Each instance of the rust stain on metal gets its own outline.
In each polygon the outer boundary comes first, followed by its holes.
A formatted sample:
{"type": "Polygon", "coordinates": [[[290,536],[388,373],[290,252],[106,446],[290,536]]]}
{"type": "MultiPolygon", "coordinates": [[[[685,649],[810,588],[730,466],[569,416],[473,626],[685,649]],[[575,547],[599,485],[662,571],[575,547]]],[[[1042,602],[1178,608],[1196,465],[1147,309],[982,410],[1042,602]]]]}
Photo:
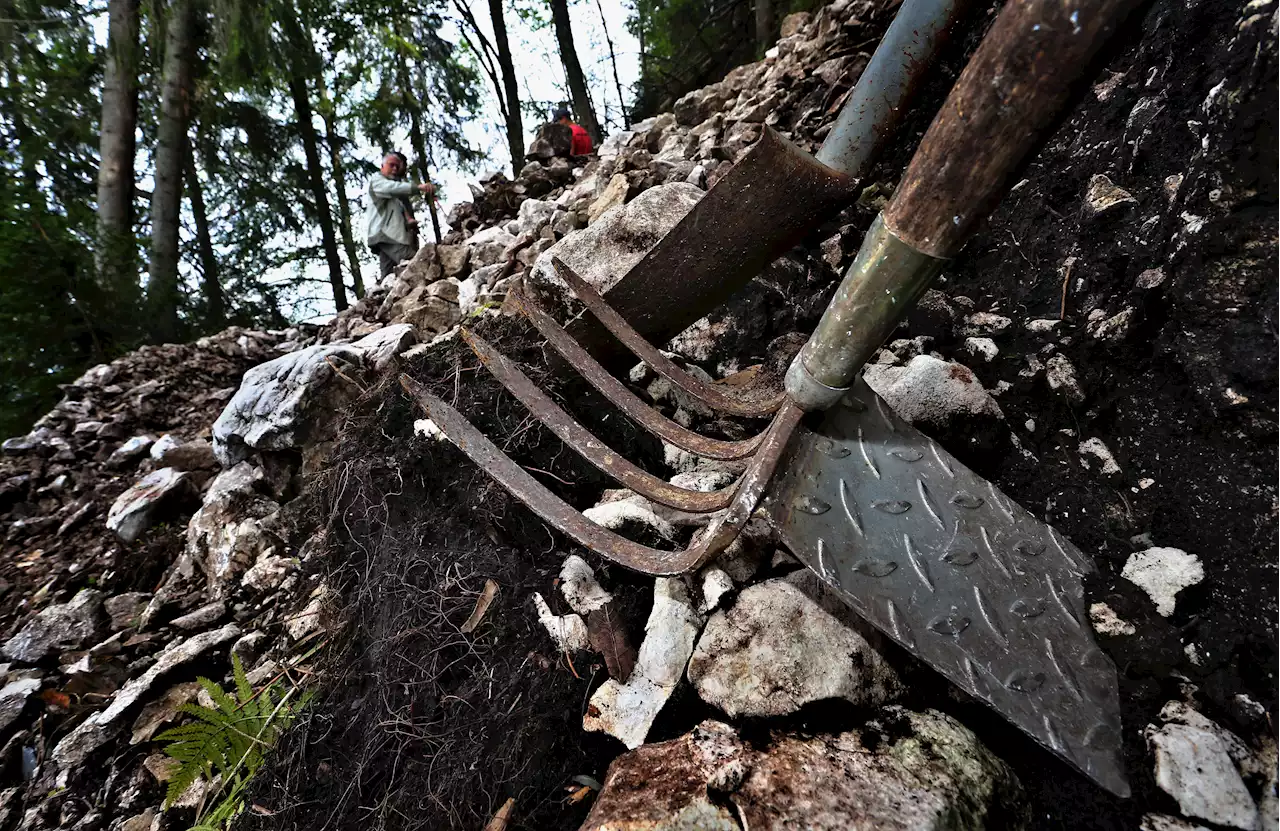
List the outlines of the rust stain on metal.
{"type": "Polygon", "coordinates": [[[634,421],[657,437],[673,445],[703,458],[719,460],[734,460],[747,457],[758,449],[766,434],[764,430],[753,437],[739,441],[725,441],[704,436],[683,427],[646,404],[613,376],[565,331],[551,317],[533,298],[517,290],[511,296],[514,302],[554,349],[596,389],[634,421]]]}
{"type": "Polygon", "coordinates": [[[785,392],[778,390],[750,390],[731,395],[704,382],[681,369],[650,343],[588,283],[557,257],[552,262],[557,274],[564,280],[600,323],[633,353],[662,376],[685,392],[713,409],[733,415],[748,417],[768,416],[778,410],[785,397],[785,392]]]}

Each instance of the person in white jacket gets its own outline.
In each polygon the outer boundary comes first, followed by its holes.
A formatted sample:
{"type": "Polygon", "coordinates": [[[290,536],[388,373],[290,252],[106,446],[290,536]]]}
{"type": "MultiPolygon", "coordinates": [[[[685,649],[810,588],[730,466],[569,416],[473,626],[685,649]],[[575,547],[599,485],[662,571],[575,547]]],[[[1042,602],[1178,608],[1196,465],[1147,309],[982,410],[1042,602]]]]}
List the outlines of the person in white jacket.
{"type": "Polygon", "coordinates": [[[365,216],[367,245],[379,256],[380,273],[379,282],[401,262],[412,258],[416,252],[414,245],[415,231],[406,215],[406,200],[417,191],[428,198],[433,198],[435,187],[429,183],[415,185],[403,180],[408,166],[405,157],[395,150],[384,157],[380,171],[371,178],[368,188],[370,200],[365,216]]]}

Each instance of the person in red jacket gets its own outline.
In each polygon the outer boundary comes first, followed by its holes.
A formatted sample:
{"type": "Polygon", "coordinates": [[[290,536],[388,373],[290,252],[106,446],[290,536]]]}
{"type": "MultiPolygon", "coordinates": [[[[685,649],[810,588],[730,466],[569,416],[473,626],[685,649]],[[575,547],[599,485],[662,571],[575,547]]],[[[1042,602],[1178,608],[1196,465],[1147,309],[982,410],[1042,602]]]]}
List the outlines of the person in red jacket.
{"type": "Polygon", "coordinates": [[[591,153],[593,149],[592,139],[585,129],[571,120],[568,110],[561,108],[554,113],[553,120],[570,128],[572,132],[572,140],[570,154],[574,156],[587,155],[591,153]]]}

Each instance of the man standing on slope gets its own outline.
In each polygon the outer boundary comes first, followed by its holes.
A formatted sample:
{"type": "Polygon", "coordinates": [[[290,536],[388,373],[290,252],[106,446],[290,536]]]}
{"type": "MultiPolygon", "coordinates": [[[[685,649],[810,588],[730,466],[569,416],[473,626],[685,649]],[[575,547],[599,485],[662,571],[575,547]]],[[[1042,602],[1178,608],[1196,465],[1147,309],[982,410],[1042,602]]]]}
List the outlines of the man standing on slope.
{"type": "Polygon", "coordinates": [[[559,108],[553,115],[553,121],[569,127],[572,132],[571,156],[589,155],[593,148],[591,137],[584,128],[573,122],[567,109],[559,108]]]}
{"type": "Polygon", "coordinates": [[[384,157],[380,171],[371,178],[369,185],[370,203],[366,212],[366,243],[379,257],[380,273],[379,282],[401,262],[415,256],[414,232],[406,215],[405,200],[417,191],[429,198],[434,197],[435,187],[427,182],[416,186],[402,180],[408,167],[404,154],[394,151],[384,157]]]}

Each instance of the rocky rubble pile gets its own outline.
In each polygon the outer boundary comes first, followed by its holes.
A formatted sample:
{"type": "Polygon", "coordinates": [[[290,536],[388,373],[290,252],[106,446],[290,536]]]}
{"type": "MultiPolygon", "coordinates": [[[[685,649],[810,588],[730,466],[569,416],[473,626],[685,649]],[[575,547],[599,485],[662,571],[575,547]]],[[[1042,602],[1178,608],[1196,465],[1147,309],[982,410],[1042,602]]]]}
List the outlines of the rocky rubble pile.
{"type": "MultiPolygon", "coordinates": [[[[235,652],[257,683],[292,675],[315,643],[343,627],[327,613],[343,604],[314,556],[330,544],[307,488],[328,466],[348,407],[401,396],[388,377],[413,362],[457,363],[459,324],[486,325],[519,312],[506,298],[521,284],[564,307],[572,301],[549,264],[557,256],[605,292],[771,127],[809,151],[822,139],[892,11],[876,3],[839,0],[813,13],[788,16],[769,56],[679,100],[672,111],[610,136],[591,159],[570,161],[538,142],[517,179],[490,175],[450,214],[451,232],[318,332],[225,332],[188,346],[151,347],[85,374],[29,435],[4,441],[0,480],[4,543],[0,590],[7,598],[0,701],[0,828],[169,828],[159,809],[165,772],[152,739],[198,691],[195,674],[224,679],[235,652]]],[[[1188,308],[1177,276],[1204,225],[1184,202],[1203,154],[1143,193],[1135,159],[1155,115],[1173,103],[1143,94],[1141,80],[1175,48],[1164,41],[1105,77],[1083,112],[1133,99],[1123,114],[1127,168],[1109,162],[1114,136],[1072,156],[1080,188],[1062,189],[1046,171],[1033,172],[1014,194],[1065,192],[1070,256],[1044,248],[1045,300],[976,273],[974,263],[1031,261],[1001,215],[867,366],[865,379],[896,411],[1099,556],[1104,581],[1089,620],[1125,672],[1126,754],[1138,796],[1123,809],[1101,798],[1089,809],[1152,829],[1276,827],[1274,694],[1242,682],[1238,662],[1197,631],[1207,592],[1230,576],[1190,529],[1161,519],[1152,496],[1183,504],[1151,457],[1176,452],[1167,436],[1194,417],[1151,410],[1142,426],[1117,415],[1132,376],[1109,375],[1122,349],[1137,355],[1185,330],[1169,307],[1188,308]],[[1149,246],[1159,230],[1170,255],[1116,254],[1133,278],[1118,288],[1101,277],[1089,254],[1119,238],[1149,246]],[[1102,507],[1071,493],[1120,494],[1102,507]]],[[[652,829],[772,827],[932,829],[1023,826],[1030,812],[1065,812],[1047,772],[982,741],[940,683],[912,685],[921,673],[755,527],[700,573],[643,583],[644,628],[623,625],[626,588],[575,553],[555,559],[555,578],[520,602],[508,626],[545,629],[535,663],[578,680],[582,731],[609,736],[615,762],[580,788],[602,787],[584,827],[652,829]],[[600,670],[588,680],[574,670],[596,659],[600,670]],[[830,730],[807,717],[838,712],[830,730]],[[708,715],[683,725],[680,712],[708,715]]],[[[723,307],[666,345],[692,372],[712,379],[784,357],[804,340],[895,176],[889,170],[853,205],[723,307]]],[[[1243,411],[1235,447],[1274,433],[1274,409],[1244,407],[1266,384],[1243,385],[1202,348],[1222,333],[1209,327],[1170,376],[1209,397],[1213,418],[1243,411]]],[[[649,543],[683,544],[703,521],[613,489],[577,505],[595,522],[649,543]]],[[[707,410],[640,365],[626,378],[629,386],[682,425],[738,439],[756,428],[707,410]]],[[[662,447],[666,478],[687,489],[725,487],[740,469],[662,447]]],[[[394,440],[442,465],[466,465],[424,418],[394,440]]],[[[454,638],[482,638],[488,607],[479,604],[454,638]]],[[[1230,27],[1256,39],[1264,3],[1230,27]]],[[[1215,266],[1220,274],[1253,274],[1258,260],[1215,266]]],[[[1222,118],[1205,127],[1206,144],[1231,128],[1222,118]]],[[[460,756],[441,756],[439,765],[471,765],[460,756]]]]}

